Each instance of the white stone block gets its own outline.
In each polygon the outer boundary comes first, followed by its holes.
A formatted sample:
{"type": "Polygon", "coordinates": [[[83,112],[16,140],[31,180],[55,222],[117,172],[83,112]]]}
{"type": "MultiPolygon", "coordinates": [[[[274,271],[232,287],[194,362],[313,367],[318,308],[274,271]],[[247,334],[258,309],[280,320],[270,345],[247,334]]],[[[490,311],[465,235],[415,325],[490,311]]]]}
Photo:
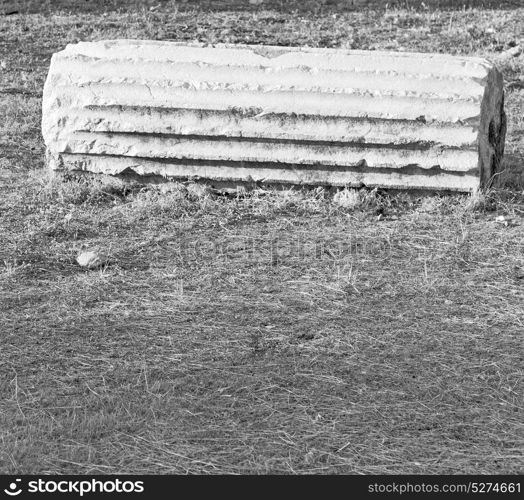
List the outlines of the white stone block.
{"type": "Polygon", "coordinates": [[[75,44],[54,55],[44,89],[42,129],[51,168],[118,174],[131,170],[138,174],[159,175],[182,179],[198,177],[213,180],[348,186],[369,186],[470,191],[487,185],[498,169],[503,152],[505,125],[503,106],[503,84],[501,74],[484,59],[448,55],[237,45],[189,45],[171,42],[118,40],[75,44]]]}

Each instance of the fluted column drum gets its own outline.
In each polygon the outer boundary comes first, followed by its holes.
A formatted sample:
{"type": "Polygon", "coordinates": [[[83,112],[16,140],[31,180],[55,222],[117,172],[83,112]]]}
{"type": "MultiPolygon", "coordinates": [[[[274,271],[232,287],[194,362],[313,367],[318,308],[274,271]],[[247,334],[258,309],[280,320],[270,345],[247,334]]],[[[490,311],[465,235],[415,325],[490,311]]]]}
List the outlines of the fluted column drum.
{"type": "Polygon", "coordinates": [[[179,179],[197,178],[222,181],[395,188],[470,191],[487,185],[498,169],[503,152],[505,129],[502,76],[486,59],[431,54],[241,45],[190,45],[173,42],[118,40],[67,45],[66,49],[53,55],[44,89],[42,129],[50,168],[57,170],[80,170],[110,174],[133,172],[140,175],[159,175],[179,179]]]}

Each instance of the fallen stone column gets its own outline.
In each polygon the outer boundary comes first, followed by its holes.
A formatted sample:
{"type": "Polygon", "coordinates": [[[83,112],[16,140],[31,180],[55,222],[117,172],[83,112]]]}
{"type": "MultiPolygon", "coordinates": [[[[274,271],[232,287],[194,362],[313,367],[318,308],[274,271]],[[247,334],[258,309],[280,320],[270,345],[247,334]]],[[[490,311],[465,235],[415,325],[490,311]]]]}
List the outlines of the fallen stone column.
{"type": "Polygon", "coordinates": [[[210,46],[165,42],[120,40],[69,45],[54,55],[44,89],[42,128],[49,166],[56,170],[81,170],[115,175],[132,172],[142,175],[158,175],[180,179],[199,178],[219,181],[281,183],[361,187],[371,186],[413,189],[472,191],[488,185],[500,166],[505,136],[502,75],[484,59],[432,54],[398,53],[328,49],[222,45],[210,46]]]}

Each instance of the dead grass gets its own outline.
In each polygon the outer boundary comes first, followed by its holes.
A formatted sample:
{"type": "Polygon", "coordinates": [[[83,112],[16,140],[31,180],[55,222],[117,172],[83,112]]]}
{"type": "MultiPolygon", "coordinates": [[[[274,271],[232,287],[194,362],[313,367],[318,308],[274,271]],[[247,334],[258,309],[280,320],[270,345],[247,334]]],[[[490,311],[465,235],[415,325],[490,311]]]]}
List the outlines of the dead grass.
{"type": "MultiPolygon", "coordinates": [[[[465,473],[523,473],[523,359],[524,199],[521,191],[492,191],[474,196],[413,196],[367,191],[288,190],[259,189],[222,195],[187,182],[141,187],[106,178],[51,180],[42,172],[43,148],[39,132],[40,94],[51,53],[76,40],[125,37],[433,50],[484,55],[500,63],[507,82],[518,81],[523,68],[522,56],[508,61],[500,53],[519,39],[523,9],[497,11],[399,8],[377,11],[339,9],[328,1],[315,11],[282,9],[273,1],[264,8],[208,8],[196,15],[191,4],[163,5],[154,11],[109,9],[104,16],[93,13],[37,13],[0,19],[0,110],[4,119],[0,124],[0,339],[0,471],[4,473],[465,473]],[[74,262],[78,251],[87,248],[101,249],[110,257],[108,265],[86,272],[74,262]]],[[[521,120],[523,105],[522,89],[516,85],[507,91],[509,117],[508,152],[524,155],[521,120]]]]}

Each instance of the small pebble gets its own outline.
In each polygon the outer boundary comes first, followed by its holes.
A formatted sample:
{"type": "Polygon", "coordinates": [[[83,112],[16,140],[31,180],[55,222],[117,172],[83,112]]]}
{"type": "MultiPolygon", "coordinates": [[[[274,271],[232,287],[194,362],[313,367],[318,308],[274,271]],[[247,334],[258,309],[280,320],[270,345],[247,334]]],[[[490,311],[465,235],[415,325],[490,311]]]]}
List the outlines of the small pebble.
{"type": "Polygon", "coordinates": [[[505,226],[508,226],[508,220],[507,222],[506,218],[502,215],[495,217],[495,222],[502,224],[505,226]]]}
{"type": "Polygon", "coordinates": [[[514,57],[518,57],[522,52],[522,48],[519,46],[514,46],[516,47],[511,47],[511,48],[503,52],[503,54],[509,56],[514,57]]]}
{"type": "Polygon", "coordinates": [[[106,261],[99,253],[92,251],[88,251],[82,252],[77,256],[77,263],[81,266],[90,269],[101,267],[106,261]]]}

